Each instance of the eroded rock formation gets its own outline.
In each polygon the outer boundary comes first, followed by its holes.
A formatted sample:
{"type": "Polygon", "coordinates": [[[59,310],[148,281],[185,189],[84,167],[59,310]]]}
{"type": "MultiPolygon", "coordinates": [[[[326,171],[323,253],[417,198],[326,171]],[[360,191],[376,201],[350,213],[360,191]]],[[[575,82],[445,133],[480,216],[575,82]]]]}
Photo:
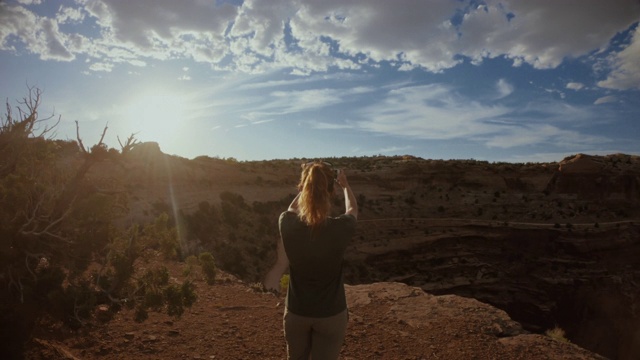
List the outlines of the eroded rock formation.
{"type": "Polygon", "coordinates": [[[547,187],[547,192],[562,194],[574,194],[583,198],[598,200],[621,200],[636,201],[640,200],[640,172],[637,165],[638,157],[624,154],[617,154],[600,157],[581,154],[565,158],[560,162],[557,170],[551,179],[547,187]]]}
{"type": "MultiPolygon", "coordinates": [[[[491,304],[505,311],[529,331],[540,333],[559,324],[573,342],[611,358],[640,359],[640,260],[640,157],[627,155],[593,156],[579,154],[556,163],[536,164],[491,163],[472,160],[427,160],[411,157],[386,157],[330,159],[337,166],[346,169],[360,206],[359,229],[348,254],[347,280],[354,284],[382,281],[401,281],[434,294],[457,294],[491,304]]],[[[197,211],[202,203],[213,208],[223,205],[222,193],[240,194],[241,203],[233,209],[246,220],[239,226],[231,226],[221,210],[217,212],[215,235],[208,239],[188,238],[196,247],[210,244],[223,269],[234,272],[249,282],[256,282],[269,264],[277,237],[274,223],[278,214],[293,198],[302,160],[249,162],[201,157],[191,160],[164,155],[151,144],[148,151],[134,154],[128,164],[108,171],[108,175],[124,179],[131,192],[129,220],[151,220],[161,208],[188,214],[197,211]],[[223,264],[232,254],[235,260],[229,263],[247,272],[241,274],[223,264]]]]}
{"type": "MultiPolygon", "coordinates": [[[[474,299],[451,295],[435,296],[424,292],[419,288],[397,283],[386,282],[346,287],[347,299],[350,311],[351,321],[357,324],[369,324],[373,327],[386,327],[389,339],[412,337],[411,347],[429,358],[456,359],[512,359],[516,358],[529,359],[551,358],[556,359],[605,359],[600,356],[567,342],[555,340],[547,336],[529,333],[503,311],[474,299]]],[[[386,358],[379,351],[380,358],[386,358]]],[[[375,349],[377,344],[369,344],[375,349]]]]}
{"type": "MultiPolygon", "coordinates": [[[[597,231],[593,231],[592,225],[574,227],[570,229],[538,228],[517,228],[517,225],[501,226],[462,225],[440,221],[414,221],[412,229],[403,229],[404,236],[390,240],[387,246],[371,247],[364,242],[356,244],[352,250],[350,278],[355,282],[364,283],[380,279],[400,281],[421,288],[430,294],[455,294],[480,300],[504,310],[528,330],[541,333],[558,325],[566,330],[568,337],[581,346],[613,358],[632,359],[640,352],[640,316],[637,312],[640,296],[640,272],[636,264],[640,256],[640,227],[629,224],[605,224],[597,231]]],[[[368,231],[380,231],[380,227],[368,231]]]]}

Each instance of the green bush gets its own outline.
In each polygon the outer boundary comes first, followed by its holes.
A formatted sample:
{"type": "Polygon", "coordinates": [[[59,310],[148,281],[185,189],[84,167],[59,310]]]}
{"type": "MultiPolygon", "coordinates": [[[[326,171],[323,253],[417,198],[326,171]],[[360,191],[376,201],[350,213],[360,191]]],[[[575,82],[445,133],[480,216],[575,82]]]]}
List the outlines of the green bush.
{"type": "Polygon", "coordinates": [[[176,285],[172,285],[166,288],[164,293],[167,303],[167,312],[169,315],[178,317],[182,315],[185,307],[191,307],[197,298],[193,284],[189,281],[185,281],[181,286],[176,285]]]}
{"type": "Polygon", "coordinates": [[[207,284],[211,285],[215,283],[216,273],[217,275],[217,270],[214,259],[211,253],[207,252],[202,252],[199,257],[200,262],[207,284]]]}
{"type": "Polygon", "coordinates": [[[564,330],[557,326],[552,329],[547,330],[545,333],[548,336],[556,340],[563,342],[570,343],[570,341],[566,338],[566,334],[564,330]]]}
{"type": "MultiPolygon", "coordinates": [[[[52,118],[38,118],[41,91],[29,87],[29,92],[15,110],[7,102],[6,114],[0,117],[0,196],[0,298],[0,330],[4,344],[11,344],[8,350],[0,346],[0,358],[20,358],[23,344],[28,341],[40,319],[49,318],[75,328],[82,326],[94,313],[95,306],[106,305],[111,313],[125,306],[136,311],[136,321],[147,319],[149,308],[161,310],[167,305],[171,314],[178,315],[195,301],[194,287],[188,282],[177,287],[179,297],[169,283],[169,273],[166,267],[145,271],[136,270],[137,265],[159,252],[172,259],[180,258],[182,249],[173,220],[163,214],[152,224],[136,226],[123,230],[113,222],[129,209],[125,180],[117,176],[89,176],[91,168],[103,166],[102,160],[128,161],[123,152],[108,148],[102,141],[106,132],[105,126],[100,142],[90,147],[82,143],[79,127],[77,141],[48,140],[57,123],[43,122],[52,118]],[[96,189],[114,190],[107,194],[96,189]],[[94,261],[97,266],[88,269],[94,261]]],[[[126,147],[136,141],[131,136],[126,147]]]]}
{"type": "Polygon", "coordinates": [[[162,213],[155,219],[154,223],[145,226],[143,232],[147,238],[146,240],[151,246],[159,248],[160,251],[166,259],[178,259],[181,257],[182,251],[176,227],[172,226],[170,217],[166,213],[162,213]]]}
{"type": "Polygon", "coordinates": [[[167,268],[164,266],[154,270],[147,270],[143,276],[138,281],[138,291],[140,294],[138,301],[134,298],[132,301],[137,302],[136,306],[135,320],[139,322],[146,320],[148,317],[148,310],[161,311],[166,304],[166,310],[168,315],[179,317],[183,314],[185,307],[191,307],[195,302],[197,298],[193,284],[189,281],[185,281],[182,285],[174,284],[169,285],[169,274],[167,268]]]}
{"type": "Polygon", "coordinates": [[[288,289],[290,279],[290,275],[286,274],[285,274],[281,277],[280,282],[280,289],[281,293],[286,293],[288,289]]]}
{"type": "Polygon", "coordinates": [[[199,261],[197,257],[193,255],[189,255],[185,260],[185,264],[183,268],[183,276],[188,277],[190,277],[194,272],[197,266],[199,266],[199,261]]]}

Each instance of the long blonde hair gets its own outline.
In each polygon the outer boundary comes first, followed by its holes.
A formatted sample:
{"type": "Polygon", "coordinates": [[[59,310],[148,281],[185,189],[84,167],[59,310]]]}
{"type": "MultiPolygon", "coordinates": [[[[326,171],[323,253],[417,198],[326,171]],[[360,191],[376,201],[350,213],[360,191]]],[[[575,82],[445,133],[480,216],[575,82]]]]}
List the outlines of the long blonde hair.
{"type": "Polygon", "coordinates": [[[300,192],[300,196],[298,200],[298,215],[300,219],[314,230],[323,225],[330,211],[331,205],[331,197],[333,193],[333,171],[329,166],[322,162],[312,162],[314,163],[304,165],[300,181],[297,188],[300,192]]]}

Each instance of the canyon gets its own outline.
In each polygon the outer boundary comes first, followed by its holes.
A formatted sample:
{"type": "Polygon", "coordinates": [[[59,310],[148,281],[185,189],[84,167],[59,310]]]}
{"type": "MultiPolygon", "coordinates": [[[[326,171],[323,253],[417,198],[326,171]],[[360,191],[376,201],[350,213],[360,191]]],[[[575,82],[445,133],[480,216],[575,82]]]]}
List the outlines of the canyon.
{"type": "MultiPolygon", "coordinates": [[[[528,331],[541,333],[556,326],[561,327],[573,343],[611,359],[637,359],[640,355],[640,208],[640,157],[622,154],[599,156],[576,154],[558,162],[517,164],[467,160],[432,160],[409,156],[324,159],[345,170],[360,206],[358,231],[346,254],[345,281],[353,285],[374,283],[382,281],[404,283],[434,295],[452,294],[475,299],[503,310],[528,331]]],[[[273,261],[277,236],[276,218],[295,195],[301,164],[310,159],[296,159],[247,162],[203,156],[190,160],[162,153],[157,143],[143,143],[136,147],[125,162],[106,164],[89,175],[118,188],[124,187],[129,196],[123,224],[148,221],[161,212],[168,212],[184,230],[181,240],[186,251],[211,250],[222,269],[250,283],[258,281],[273,261]],[[198,215],[211,225],[206,232],[193,231],[198,215]]],[[[338,214],[341,201],[338,197],[334,209],[338,214]]]]}

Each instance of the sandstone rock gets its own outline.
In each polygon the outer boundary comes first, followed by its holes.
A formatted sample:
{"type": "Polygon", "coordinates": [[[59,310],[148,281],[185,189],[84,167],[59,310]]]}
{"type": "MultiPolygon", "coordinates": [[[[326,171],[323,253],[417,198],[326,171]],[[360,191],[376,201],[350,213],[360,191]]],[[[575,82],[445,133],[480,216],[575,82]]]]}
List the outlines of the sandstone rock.
{"type": "Polygon", "coordinates": [[[109,308],[109,306],[105,305],[100,305],[96,308],[95,312],[95,316],[97,320],[101,322],[105,322],[109,321],[112,317],[113,315],[109,308]]]}
{"type": "MultiPolygon", "coordinates": [[[[439,319],[456,318],[461,318],[477,320],[484,322],[483,326],[490,327],[494,324],[500,324],[501,329],[507,329],[510,334],[526,333],[518,323],[514,321],[503,311],[473,299],[465,298],[453,295],[436,296],[425,293],[420,289],[399,283],[376,283],[368,285],[346,286],[347,298],[350,308],[354,309],[372,302],[392,302],[388,315],[394,320],[416,328],[427,326],[432,322],[439,319]]],[[[506,331],[501,330],[501,334],[506,331]]]]}
{"type": "MultiPolygon", "coordinates": [[[[473,299],[450,295],[436,296],[425,293],[420,289],[403,284],[386,282],[363,285],[345,286],[350,313],[355,314],[375,306],[388,310],[385,315],[390,320],[400,324],[406,324],[412,329],[405,334],[419,337],[420,329],[442,329],[441,334],[456,339],[454,353],[458,356],[472,355],[476,358],[506,358],[507,354],[520,353],[523,359],[540,358],[541,354],[551,359],[604,360],[602,356],[592,353],[573,344],[554,340],[547,336],[531,334],[524,330],[520,324],[514,321],[503,311],[473,299]],[[478,354],[477,344],[472,341],[482,342],[486,348],[481,349],[488,353],[478,354]],[[491,340],[494,344],[486,344],[491,340]]],[[[435,354],[438,350],[447,352],[447,344],[438,343],[426,345],[435,354]]],[[[378,356],[384,356],[385,347],[379,344],[373,352],[378,356]]]]}
{"type": "Polygon", "coordinates": [[[593,199],[624,199],[636,201],[640,200],[640,172],[638,172],[638,157],[627,155],[611,155],[604,157],[578,154],[567,158],[560,162],[557,170],[548,183],[546,189],[547,193],[568,194],[577,194],[580,198],[593,199]]]}

